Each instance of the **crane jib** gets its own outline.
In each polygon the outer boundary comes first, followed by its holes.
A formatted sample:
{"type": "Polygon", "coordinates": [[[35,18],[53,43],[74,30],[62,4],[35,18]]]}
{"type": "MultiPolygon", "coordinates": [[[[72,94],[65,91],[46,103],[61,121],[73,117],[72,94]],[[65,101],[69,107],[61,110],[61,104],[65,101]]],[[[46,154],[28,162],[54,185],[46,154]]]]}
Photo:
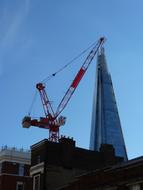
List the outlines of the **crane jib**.
{"type": "Polygon", "coordinates": [[[102,37],[99,41],[99,44],[94,47],[90,52],[81,68],[73,81],[70,87],[74,88],[75,89],[78,85],[83,76],[88,68],[90,64],[97,52],[99,48],[104,41],[104,40],[102,37]]]}
{"type": "Polygon", "coordinates": [[[85,70],[82,68],[81,68],[74,80],[71,85],[71,87],[76,88],[78,85],[86,70],[85,70]]]}

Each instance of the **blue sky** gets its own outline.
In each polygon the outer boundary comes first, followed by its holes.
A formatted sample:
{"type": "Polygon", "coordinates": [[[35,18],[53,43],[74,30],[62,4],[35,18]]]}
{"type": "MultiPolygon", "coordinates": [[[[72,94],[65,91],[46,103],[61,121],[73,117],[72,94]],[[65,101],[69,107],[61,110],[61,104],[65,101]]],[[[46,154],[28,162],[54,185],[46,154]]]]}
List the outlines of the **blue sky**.
{"type": "MultiPolygon", "coordinates": [[[[24,129],[21,126],[21,120],[27,114],[35,92],[35,84],[60,68],[65,64],[95,41],[101,36],[106,36],[107,40],[105,46],[106,56],[109,69],[111,73],[121,121],[128,154],[129,158],[131,158],[143,155],[143,151],[142,147],[143,143],[142,113],[143,101],[143,91],[142,87],[143,79],[142,71],[143,67],[142,63],[143,61],[143,26],[142,22],[143,14],[142,8],[143,4],[142,0],[81,0],[20,0],[0,0],[0,85],[1,89],[0,98],[0,121],[0,146],[4,145],[28,148],[33,144],[48,136],[48,131],[36,128],[24,129]]],[[[62,114],[67,117],[67,122],[65,126],[61,128],[61,134],[72,137],[76,140],[76,145],[87,149],[89,145],[90,128],[94,83],[95,76],[96,60],[95,58],[68,105],[62,114]]],[[[66,70],[61,73],[47,83],[47,92],[50,99],[53,103],[55,109],[73,79],[75,74],[85,59],[85,55],[66,70]]],[[[39,116],[43,115],[41,102],[38,96],[32,114],[34,116],[39,116]]]]}

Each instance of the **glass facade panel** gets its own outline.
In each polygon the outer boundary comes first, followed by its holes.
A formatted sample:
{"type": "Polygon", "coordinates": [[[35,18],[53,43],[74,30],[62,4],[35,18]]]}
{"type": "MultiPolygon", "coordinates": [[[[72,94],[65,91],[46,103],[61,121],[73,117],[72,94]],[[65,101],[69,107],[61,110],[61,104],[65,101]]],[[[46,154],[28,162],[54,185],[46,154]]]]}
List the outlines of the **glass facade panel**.
{"type": "Polygon", "coordinates": [[[115,149],[115,152],[117,156],[125,157],[124,158],[124,160],[127,160],[127,156],[121,126],[116,102],[113,88],[112,83],[111,76],[108,71],[104,53],[104,50],[102,49],[101,53],[98,57],[97,63],[96,82],[94,94],[93,104],[92,119],[91,130],[90,145],[90,149],[93,150],[97,150],[97,152],[100,148],[101,144],[112,144],[115,149]]]}

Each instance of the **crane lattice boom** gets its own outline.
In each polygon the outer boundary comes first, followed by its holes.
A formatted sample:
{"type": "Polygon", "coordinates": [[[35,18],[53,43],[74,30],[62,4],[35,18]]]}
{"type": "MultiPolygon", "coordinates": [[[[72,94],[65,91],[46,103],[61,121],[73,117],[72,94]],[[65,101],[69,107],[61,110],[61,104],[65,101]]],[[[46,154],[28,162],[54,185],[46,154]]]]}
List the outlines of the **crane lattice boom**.
{"type": "Polygon", "coordinates": [[[56,112],[56,117],[61,113],[66,106],[69,101],[71,97],[78,85],[88,68],[93,59],[101,45],[104,43],[105,39],[103,37],[99,39],[99,40],[95,46],[90,52],[83,64],[79,71],[78,72],[72,83],[66,93],[59,105],[56,112]]]}

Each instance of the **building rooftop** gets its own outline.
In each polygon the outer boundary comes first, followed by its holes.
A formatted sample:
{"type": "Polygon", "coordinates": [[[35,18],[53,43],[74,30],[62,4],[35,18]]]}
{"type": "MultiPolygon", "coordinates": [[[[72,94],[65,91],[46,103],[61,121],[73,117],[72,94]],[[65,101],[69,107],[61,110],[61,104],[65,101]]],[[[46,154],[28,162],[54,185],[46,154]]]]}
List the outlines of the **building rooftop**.
{"type": "Polygon", "coordinates": [[[2,147],[0,149],[0,163],[6,161],[10,162],[14,162],[26,164],[30,164],[31,158],[31,154],[30,150],[24,150],[23,148],[19,149],[15,148],[16,147],[11,148],[6,146],[2,147]]]}

